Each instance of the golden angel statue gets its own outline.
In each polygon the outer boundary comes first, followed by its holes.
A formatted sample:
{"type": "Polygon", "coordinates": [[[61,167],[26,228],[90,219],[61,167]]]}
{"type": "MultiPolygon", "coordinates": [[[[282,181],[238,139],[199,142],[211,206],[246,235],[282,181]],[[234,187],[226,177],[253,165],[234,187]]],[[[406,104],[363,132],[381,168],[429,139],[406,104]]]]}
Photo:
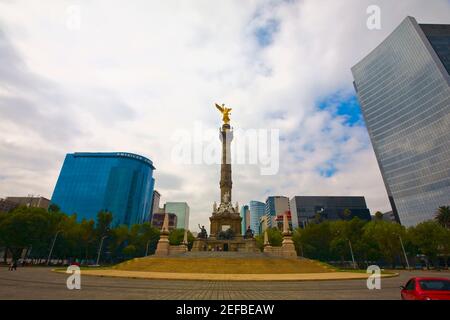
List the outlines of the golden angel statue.
{"type": "Polygon", "coordinates": [[[225,104],[221,104],[223,105],[221,106],[216,103],[215,105],[218,110],[222,113],[223,117],[223,119],[222,119],[225,124],[229,124],[230,121],[230,117],[229,116],[232,109],[233,108],[229,108],[225,107],[225,104]]]}

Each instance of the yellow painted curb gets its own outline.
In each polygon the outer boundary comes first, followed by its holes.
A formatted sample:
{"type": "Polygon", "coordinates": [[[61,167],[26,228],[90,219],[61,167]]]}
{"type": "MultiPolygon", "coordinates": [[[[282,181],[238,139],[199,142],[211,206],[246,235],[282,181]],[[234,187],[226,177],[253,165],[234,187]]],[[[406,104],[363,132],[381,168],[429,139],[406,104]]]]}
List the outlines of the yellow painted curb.
{"type": "MultiPolygon", "coordinates": [[[[80,274],[90,276],[111,277],[130,278],[141,279],[164,280],[195,280],[218,281],[316,281],[339,280],[349,280],[366,279],[371,275],[366,273],[337,272],[319,273],[278,274],[222,274],[200,273],[176,273],[160,272],[138,271],[108,270],[82,270],[80,274]]],[[[381,277],[385,278],[398,276],[398,272],[391,274],[382,274],[381,277]]],[[[53,270],[59,272],[65,272],[60,270],[53,270]]]]}

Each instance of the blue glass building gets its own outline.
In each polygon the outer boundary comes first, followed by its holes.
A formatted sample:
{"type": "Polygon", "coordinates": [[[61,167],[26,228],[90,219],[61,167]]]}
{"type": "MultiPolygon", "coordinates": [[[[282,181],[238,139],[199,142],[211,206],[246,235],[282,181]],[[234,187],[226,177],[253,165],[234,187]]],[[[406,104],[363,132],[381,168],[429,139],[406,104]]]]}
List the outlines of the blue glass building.
{"type": "Polygon", "coordinates": [[[360,62],[352,68],[355,86],[363,114],[396,220],[408,227],[433,218],[438,206],[450,205],[450,25],[418,24],[414,18],[408,17],[393,31],[394,32],[360,62]]]}
{"type": "Polygon", "coordinates": [[[265,208],[265,214],[267,217],[268,228],[275,227],[276,227],[276,221],[277,215],[283,215],[285,212],[290,211],[290,205],[289,198],[284,196],[270,196],[266,199],[265,208]]]}
{"type": "Polygon", "coordinates": [[[69,214],[77,214],[78,221],[84,218],[95,220],[98,212],[104,209],[113,213],[113,227],[122,224],[130,225],[147,221],[151,210],[154,185],[153,171],[155,169],[151,160],[139,155],[128,153],[119,152],[117,153],[79,153],[67,154],[52,196],[51,202],[59,206],[62,212],[69,214]]]}
{"type": "Polygon", "coordinates": [[[250,217],[250,226],[252,230],[253,230],[255,235],[259,234],[259,230],[260,230],[259,226],[260,222],[260,218],[265,215],[265,203],[257,201],[250,201],[249,203],[250,217]]]}

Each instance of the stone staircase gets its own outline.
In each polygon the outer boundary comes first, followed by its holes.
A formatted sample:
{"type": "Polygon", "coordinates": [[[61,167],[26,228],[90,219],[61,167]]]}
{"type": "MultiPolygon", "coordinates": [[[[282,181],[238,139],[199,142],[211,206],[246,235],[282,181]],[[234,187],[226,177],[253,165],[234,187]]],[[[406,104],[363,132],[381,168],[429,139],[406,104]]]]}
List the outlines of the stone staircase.
{"type": "Polygon", "coordinates": [[[229,252],[223,251],[220,252],[216,251],[199,251],[197,252],[188,252],[172,255],[173,257],[184,258],[190,258],[194,259],[201,258],[214,258],[237,259],[271,259],[274,258],[266,254],[261,252],[235,252],[227,251],[229,252]]]}

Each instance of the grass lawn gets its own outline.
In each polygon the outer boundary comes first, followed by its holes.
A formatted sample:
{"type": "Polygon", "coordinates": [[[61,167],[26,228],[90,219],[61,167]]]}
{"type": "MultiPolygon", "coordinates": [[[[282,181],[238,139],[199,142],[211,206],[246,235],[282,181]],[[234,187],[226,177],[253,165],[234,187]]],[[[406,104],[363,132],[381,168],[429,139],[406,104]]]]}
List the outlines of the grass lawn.
{"type": "Polygon", "coordinates": [[[169,257],[171,258],[159,257],[148,257],[146,258],[137,258],[119,264],[111,268],[112,270],[133,271],[147,271],[158,272],[181,273],[202,273],[225,274],[261,274],[284,273],[320,273],[333,272],[337,270],[327,265],[313,260],[301,259],[290,259],[276,258],[266,259],[267,258],[256,259],[200,258],[192,259],[169,257]]]}

